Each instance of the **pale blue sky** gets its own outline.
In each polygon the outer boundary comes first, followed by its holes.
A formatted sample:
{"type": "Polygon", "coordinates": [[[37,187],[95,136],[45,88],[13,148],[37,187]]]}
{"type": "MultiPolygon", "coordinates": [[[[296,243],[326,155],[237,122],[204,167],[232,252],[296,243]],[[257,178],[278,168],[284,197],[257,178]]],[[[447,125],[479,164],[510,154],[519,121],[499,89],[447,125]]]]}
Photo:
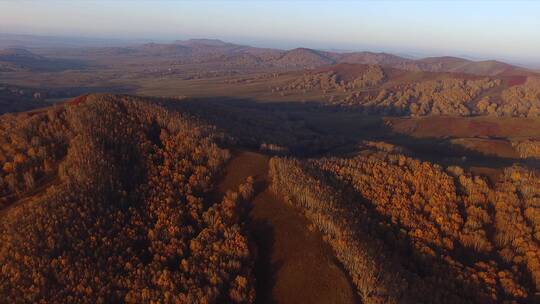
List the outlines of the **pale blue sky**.
{"type": "Polygon", "coordinates": [[[170,40],[201,37],[215,38],[260,46],[291,48],[302,46],[324,49],[366,50],[425,55],[440,55],[444,54],[540,63],[540,1],[272,1],[29,1],[0,1],[0,32],[116,38],[146,38],[160,40],[170,40]]]}

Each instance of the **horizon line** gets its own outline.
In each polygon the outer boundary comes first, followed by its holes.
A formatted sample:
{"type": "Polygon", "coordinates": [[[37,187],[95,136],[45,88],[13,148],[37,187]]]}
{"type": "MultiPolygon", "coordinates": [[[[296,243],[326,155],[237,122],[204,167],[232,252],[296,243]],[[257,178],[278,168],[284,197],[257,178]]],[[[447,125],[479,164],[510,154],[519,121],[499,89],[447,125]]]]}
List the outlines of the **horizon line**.
{"type": "MultiPolygon", "coordinates": [[[[540,68],[540,61],[507,57],[492,56],[464,54],[453,54],[453,52],[443,53],[439,52],[428,52],[422,49],[395,51],[384,50],[384,47],[380,47],[375,50],[372,48],[355,48],[325,47],[309,47],[304,45],[298,44],[294,47],[290,47],[268,46],[252,41],[248,43],[238,42],[233,38],[225,38],[216,36],[212,37],[201,37],[189,36],[181,38],[163,38],[133,37],[129,38],[123,37],[108,37],[79,34],[46,34],[26,33],[0,32],[0,36],[23,36],[39,38],[51,38],[85,40],[90,43],[93,40],[100,40],[104,43],[114,41],[123,42],[129,45],[137,45],[143,43],[153,43],[172,44],[177,41],[202,40],[209,39],[218,40],[225,43],[229,43],[248,47],[263,48],[287,51],[304,48],[318,51],[340,53],[348,53],[365,52],[391,55],[401,57],[405,59],[416,60],[441,57],[452,57],[466,60],[474,62],[497,61],[525,68],[536,70],[540,68]]],[[[113,44],[114,45],[100,46],[85,45],[73,46],[73,48],[96,47],[121,47],[113,44]]],[[[43,47],[22,46],[22,47],[39,49],[43,47]]],[[[259,39],[254,37],[244,37],[247,39],[259,39]]],[[[50,42],[51,45],[56,43],[50,42]]]]}

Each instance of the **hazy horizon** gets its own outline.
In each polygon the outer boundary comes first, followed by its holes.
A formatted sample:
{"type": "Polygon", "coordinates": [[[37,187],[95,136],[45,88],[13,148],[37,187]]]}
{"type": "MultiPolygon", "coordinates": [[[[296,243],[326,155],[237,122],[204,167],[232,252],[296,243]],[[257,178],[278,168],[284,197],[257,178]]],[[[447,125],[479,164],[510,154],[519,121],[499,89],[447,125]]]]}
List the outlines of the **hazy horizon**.
{"type": "Polygon", "coordinates": [[[358,2],[342,1],[329,3],[320,1],[253,1],[248,3],[239,1],[150,1],[129,2],[125,1],[50,1],[44,2],[18,1],[0,3],[0,32],[17,34],[153,41],[161,42],[194,38],[212,38],[260,47],[268,47],[288,49],[304,47],[326,50],[364,51],[387,52],[401,55],[419,57],[448,55],[478,60],[493,59],[538,67],[540,63],[540,41],[536,32],[540,25],[540,2],[524,1],[499,1],[495,2],[479,1],[441,1],[433,2],[411,1],[364,1],[358,2]]]}

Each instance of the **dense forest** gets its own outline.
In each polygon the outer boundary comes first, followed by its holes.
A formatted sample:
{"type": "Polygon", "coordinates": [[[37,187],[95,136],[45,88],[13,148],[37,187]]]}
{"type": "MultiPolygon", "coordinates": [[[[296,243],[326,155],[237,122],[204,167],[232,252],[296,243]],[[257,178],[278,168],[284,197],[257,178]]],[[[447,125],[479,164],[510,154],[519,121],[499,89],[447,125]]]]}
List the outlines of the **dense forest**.
{"type": "Polygon", "coordinates": [[[249,302],[255,298],[251,257],[242,217],[245,204],[253,192],[252,180],[248,180],[235,192],[229,192],[221,199],[213,200],[211,194],[215,180],[230,154],[216,145],[224,137],[213,128],[192,117],[170,112],[159,106],[126,97],[92,96],[82,103],[21,118],[13,116],[2,117],[2,174],[1,179],[3,203],[9,206],[0,223],[0,297],[7,303],[101,303],[249,302]],[[12,197],[21,198],[48,182],[52,184],[43,194],[24,204],[11,206],[12,197]]]}
{"type": "Polygon", "coordinates": [[[347,79],[341,76],[337,73],[333,71],[315,72],[305,72],[304,74],[285,86],[277,87],[271,89],[275,92],[298,90],[307,91],[317,89],[323,90],[325,92],[332,90],[348,91],[356,89],[363,89],[372,87],[381,84],[385,78],[384,70],[379,66],[371,65],[369,66],[365,66],[365,69],[358,75],[352,79],[347,79]]]}
{"type": "Polygon", "coordinates": [[[472,114],[472,110],[467,106],[484,92],[489,89],[499,85],[501,81],[491,80],[487,78],[479,80],[465,80],[459,79],[437,80],[426,81],[400,87],[388,89],[383,89],[375,93],[370,92],[364,93],[353,93],[345,98],[345,102],[351,104],[359,104],[366,108],[367,111],[374,113],[420,116],[429,115],[438,115],[442,114],[467,116],[472,114]]]}
{"type": "Polygon", "coordinates": [[[378,65],[338,65],[320,70],[307,71],[282,85],[270,88],[272,93],[278,93],[282,95],[315,93],[321,95],[326,103],[347,108],[358,108],[368,114],[417,117],[431,115],[475,116],[481,115],[519,117],[540,117],[540,80],[536,77],[486,77],[461,74],[428,74],[420,72],[408,72],[384,68],[378,65]]]}
{"type": "MultiPolygon", "coordinates": [[[[265,255],[254,244],[254,225],[248,218],[256,196],[264,192],[292,205],[309,223],[308,230],[315,234],[348,275],[346,279],[362,303],[535,303],[540,289],[540,182],[537,170],[525,162],[539,158],[537,138],[508,138],[508,145],[516,151],[516,159],[492,169],[500,173],[496,180],[473,172],[470,166],[458,166],[460,160],[443,164],[444,157],[426,157],[416,145],[422,140],[408,137],[411,147],[393,143],[388,125],[361,112],[359,116],[339,107],[305,103],[272,105],[239,100],[222,102],[210,99],[165,99],[96,94],[83,96],[65,104],[24,113],[1,115],[0,125],[0,303],[252,303],[259,299],[258,264],[265,255]],[[259,151],[263,176],[243,178],[240,184],[222,193],[217,190],[225,173],[237,151],[259,151]],[[378,134],[383,140],[369,140],[378,134]]],[[[465,87],[475,96],[498,85],[489,79],[448,83],[428,82],[422,90],[445,95],[465,87]]],[[[525,94],[515,85],[514,94],[525,94]]]]}
{"type": "Polygon", "coordinates": [[[374,91],[365,91],[351,92],[344,99],[336,98],[329,100],[333,103],[348,106],[359,106],[369,113],[375,114],[421,116],[432,115],[449,115],[464,116],[483,115],[521,117],[539,117],[540,111],[540,94],[538,90],[538,80],[534,78],[529,79],[525,84],[513,86],[505,89],[501,87],[501,80],[486,78],[474,80],[455,78],[440,80],[429,80],[411,84],[394,86],[374,91]],[[500,95],[489,95],[489,90],[503,90],[500,95]]]}
{"type": "Polygon", "coordinates": [[[540,225],[538,204],[540,185],[537,176],[528,169],[520,167],[507,168],[501,181],[494,185],[455,166],[446,168],[399,154],[368,148],[354,157],[302,160],[274,157],[269,164],[273,190],[302,211],[325,236],[338,258],[350,274],[364,303],[497,303],[509,301],[528,303],[534,300],[540,287],[539,229],[540,225]]]}

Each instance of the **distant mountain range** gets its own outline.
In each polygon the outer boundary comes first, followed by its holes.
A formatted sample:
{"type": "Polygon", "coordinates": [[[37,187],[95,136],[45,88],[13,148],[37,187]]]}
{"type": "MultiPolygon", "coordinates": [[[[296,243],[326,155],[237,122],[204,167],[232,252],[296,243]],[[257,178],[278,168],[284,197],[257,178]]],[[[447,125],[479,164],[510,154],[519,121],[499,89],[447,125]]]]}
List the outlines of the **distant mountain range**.
{"type": "MultiPolygon", "coordinates": [[[[236,66],[245,66],[270,67],[289,70],[300,69],[310,69],[342,63],[357,64],[370,64],[410,71],[443,72],[461,73],[492,76],[501,75],[522,75],[536,72],[495,60],[475,61],[457,57],[432,57],[420,59],[412,59],[386,53],[362,52],[348,52],[344,53],[324,51],[306,48],[298,48],[290,50],[285,50],[253,47],[226,42],[216,39],[192,39],[188,40],[179,40],[172,43],[148,43],[131,46],[109,47],[88,47],[61,49],[55,50],[54,57],[62,58],[62,54],[70,58],[105,58],[109,60],[116,58],[134,58],[141,57],[161,59],[173,59],[178,61],[196,63],[214,62],[234,64],[236,66]]],[[[0,51],[0,70],[8,71],[19,68],[32,69],[48,69],[60,64],[60,70],[72,66],[64,62],[53,60],[19,48],[0,51]]],[[[39,48],[34,51],[39,53],[39,48]]]]}
{"type": "Polygon", "coordinates": [[[153,43],[127,48],[133,53],[181,57],[186,56],[196,57],[200,59],[211,56],[219,56],[224,60],[236,58],[240,55],[250,56],[253,62],[264,63],[274,66],[286,68],[314,68],[341,63],[366,64],[373,64],[405,70],[418,71],[463,73],[493,76],[503,74],[520,74],[529,72],[528,70],[502,62],[493,60],[477,61],[455,57],[432,57],[420,59],[410,59],[387,53],[361,52],[351,52],[343,53],[324,51],[306,48],[299,48],[287,50],[260,48],[230,43],[215,39],[192,39],[184,41],[177,41],[171,44],[157,44],[153,43]]]}

